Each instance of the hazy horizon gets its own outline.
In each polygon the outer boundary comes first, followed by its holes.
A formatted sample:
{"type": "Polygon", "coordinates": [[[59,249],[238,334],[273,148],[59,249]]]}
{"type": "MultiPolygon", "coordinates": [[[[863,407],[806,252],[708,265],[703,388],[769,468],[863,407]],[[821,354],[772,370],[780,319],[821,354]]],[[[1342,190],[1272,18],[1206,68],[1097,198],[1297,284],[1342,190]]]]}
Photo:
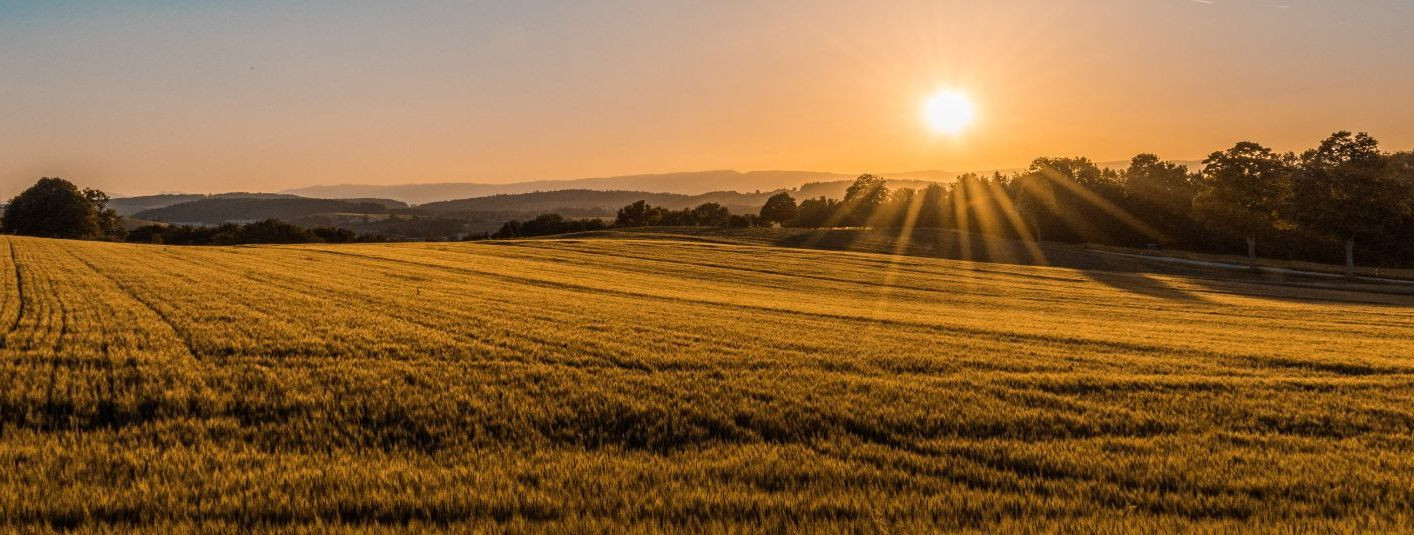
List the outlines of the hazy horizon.
{"type": "Polygon", "coordinates": [[[924,169],[959,171],[1022,167],[1039,155],[1078,155],[1109,162],[1149,151],[1171,160],[1195,160],[1240,140],[1255,140],[1283,152],[1310,147],[1334,130],[1369,130],[1389,151],[1414,149],[1414,73],[1405,65],[1414,50],[1414,4],[1390,0],[1357,3],[1239,0],[932,2],[786,2],[773,4],[652,2],[470,4],[455,2],[404,4],[137,2],[123,6],[0,0],[0,173],[0,196],[9,197],[41,176],[59,176],[126,196],[162,192],[279,191],[321,184],[500,183],[720,169],[856,173],[924,169]],[[944,88],[960,91],[976,102],[976,124],[954,136],[931,132],[919,112],[927,95],[944,88]]]}

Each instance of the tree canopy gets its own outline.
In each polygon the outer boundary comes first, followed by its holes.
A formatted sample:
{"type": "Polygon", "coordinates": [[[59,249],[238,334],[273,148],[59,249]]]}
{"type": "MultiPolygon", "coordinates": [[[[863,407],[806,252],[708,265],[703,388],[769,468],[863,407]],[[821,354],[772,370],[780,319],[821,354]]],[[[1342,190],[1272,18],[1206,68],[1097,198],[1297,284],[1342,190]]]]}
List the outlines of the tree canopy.
{"type": "Polygon", "coordinates": [[[795,218],[798,213],[798,209],[795,199],[787,192],[780,192],[768,198],[760,211],[760,217],[764,222],[782,224],[795,218]]]}
{"type": "Polygon", "coordinates": [[[117,214],[106,207],[108,196],[101,191],[89,189],[81,190],[66,179],[45,177],[10,200],[0,221],[0,232],[41,237],[76,239],[121,239],[122,231],[117,214]]]}

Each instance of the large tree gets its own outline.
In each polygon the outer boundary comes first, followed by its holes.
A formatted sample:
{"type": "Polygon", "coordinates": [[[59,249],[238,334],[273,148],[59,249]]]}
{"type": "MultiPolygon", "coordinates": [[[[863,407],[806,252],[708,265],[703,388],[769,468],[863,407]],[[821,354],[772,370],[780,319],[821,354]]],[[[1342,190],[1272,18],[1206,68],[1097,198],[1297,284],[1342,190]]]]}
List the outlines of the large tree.
{"type": "Polygon", "coordinates": [[[839,208],[845,211],[841,216],[841,222],[854,226],[867,226],[877,208],[889,200],[889,192],[884,178],[870,174],[862,174],[847,188],[845,197],[839,208]]]}
{"type": "Polygon", "coordinates": [[[1133,217],[1123,213],[1119,207],[1122,200],[1121,178],[1119,172],[1101,168],[1086,157],[1042,157],[1034,160],[1025,174],[1019,177],[1017,186],[1013,191],[1022,192],[1031,197],[1021,204],[1031,211],[1029,218],[1031,224],[1037,226],[1037,231],[1046,233],[1056,239],[1071,241],[1116,242],[1133,236],[1139,231],[1133,217]]]}
{"type": "Polygon", "coordinates": [[[1256,270],[1256,240],[1283,223],[1282,214],[1291,196],[1291,159],[1257,143],[1244,141],[1225,151],[1211,153],[1205,161],[1193,207],[1200,219],[1211,228],[1245,237],[1247,243],[1249,266],[1256,270]]]}
{"type": "Polygon", "coordinates": [[[780,192],[769,197],[766,201],[760,212],[760,219],[769,223],[777,223],[782,224],[795,218],[798,212],[798,208],[795,200],[788,192],[780,192]]]}
{"type": "Polygon", "coordinates": [[[1124,185],[1125,195],[1148,208],[1161,210],[1165,216],[1176,216],[1185,215],[1191,210],[1193,197],[1196,193],[1195,177],[1190,174],[1186,166],[1178,163],[1163,161],[1155,154],[1138,154],[1132,158],[1129,166],[1124,173],[1124,185]]]}
{"type": "Polygon", "coordinates": [[[1014,199],[1013,204],[1020,218],[1029,229],[1032,238],[1039,242],[1052,235],[1049,229],[1056,227],[1058,204],[1055,188],[1052,182],[1039,173],[1028,173],[1014,178],[1010,183],[1011,194],[1014,199]]]}
{"type": "Polygon", "coordinates": [[[46,178],[41,179],[33,186],[12,198],[0,220],[0,232],[43,237],[77,239],[100,239],[121,238],[122,231],[116,213],[105,207],[109,196],[97,190],[81,190],[70,182],[61,178],[46,178]]]}
{"type": "Polygon", "coordinates": [[[922,190],[920,194],[921,198],[919,202],[919,212],[916,226],[926,228],[939,228],[944,226],[947,220],[945,209],[947,190],[942,184],[932,183],[922,190]]]}
{"type": "Polygon", "coordinates": [[[1193,201],[1197,191],[1196,178],[1185,165],[1161,160],[1157,155],[1145,153],[1133,157],[1128,168],[1123,173],[1123,184],[1125,204],[1131,213],[1146,220],[1161,230],[1171,239],[1178,235],[1189,235],[1192,229],[1191,216],[1193,201]]]}
{"type": "Polygon", "coordinates": [[[1365,133],[1353,134],[1346,130],[1331,135],[1317,147],[1302,154],[1299,168],[1293,178],[1293,214],[1299,223],[1319,233],[1343,239],[1345,244],[1345,271],[1348,276],[1354,274],[1354,248],[1357,241],[1382,237],[1407,216],[1411,208],[1409,186],[1398,169],[1386,165],[1387,157],[1380,152],[1377,141],[1365,133]]]}

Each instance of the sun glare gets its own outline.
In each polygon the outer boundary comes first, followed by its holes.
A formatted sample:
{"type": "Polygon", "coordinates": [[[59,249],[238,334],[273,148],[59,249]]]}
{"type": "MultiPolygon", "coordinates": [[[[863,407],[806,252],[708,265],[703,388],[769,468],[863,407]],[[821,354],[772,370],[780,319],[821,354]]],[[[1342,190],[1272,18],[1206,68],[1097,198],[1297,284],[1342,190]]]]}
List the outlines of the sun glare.
{"type": "Polygon", "coordinates": [[[973,124],[976,119],[976,110],[972,102],[966,94],[955,90],[941,90],[928,97],[924,104],[923,113],[924,120],[934,132],[957,136],[973,124]]]}

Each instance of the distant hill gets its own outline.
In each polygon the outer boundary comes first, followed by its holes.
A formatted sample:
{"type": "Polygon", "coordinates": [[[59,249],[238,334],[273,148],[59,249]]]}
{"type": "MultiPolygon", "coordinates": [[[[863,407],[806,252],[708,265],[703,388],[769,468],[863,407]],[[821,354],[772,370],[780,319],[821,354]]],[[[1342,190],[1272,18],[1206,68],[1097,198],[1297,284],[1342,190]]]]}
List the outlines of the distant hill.
{"type": "MultiPolygon", "coordinates": [[[[699,195],[716,191],[766,191],[790,188],[809,182],[853,179],[853,175],[835,173],[800,171],[763,171],[741,172],[730,170],[652,174],[561,180],[542,180],[504,184],[454,183],[388,185],[344,185],[320,186],[292,189],[284,192],[303,196],[323,198],[378,197],[389,198],[417,204],[504,194],[516,194],[562,190],[640,191],[659,192],[686,195],[699,195]]],[[[954,173],[940,172],[928,172],[942,179],[950,180],[954,173]]]]}
{"type": "Polygon", "coordinates": [[[136,197],[116,198],[110,199],[107,206],[113,209],[121,216],[129,216],[144,211],[202,199],[205,195],[195,194],[162,194],[136,197]]]}
{"type": "MultiPolygon", "coordinates": [[[[568,216],[611,216],[621,207],[642,199],[652,205],[675,209],[687,208],[710,202],[721,204],[734,213],[756,212],[772,194],[785,190],[798,200],[819,197],[842,198],[852,179],[806,183],[795,188],[783,188],[747,193],[732,191],[717,191],[693,195],[659,192],[614,190],[606,191],[575,189],[512,194],[504,194],[436,202],[419,205],[417,210],[440,215],[456,215],[472,213],[499,213],[529,216],[552,212],[568,216]]],[[[918,180],[888,180],[888,188],[922,188],[935,182],[918,180]]]]}
{"type": "Polygon", "coordinates": [[[198,194],[164,194],[129,197],[118,197],[110,199],[108,206],[118,212],[122,216],[128,216],[147,210],[166,207],[182,203],[205,199],[228,198],[298,198],[292,194],[273,193],[231,192],[210,195],[198,194]]]}
{"type": "Polygon", "coordinates": [[[290,221],[325,214],[343,213],[360,214],[382,214],[394,209],[407,207],[404,203],[382,199],[359,199],[345,200],[304,198],[293,196],[269,197],[235,197],[218,195],[142,211],[132,214],[133,218],[174,223],[203,224],[215,224],[275,218],[290,221]]]}
{"type": "MultiPolygon", "coordinates": [[[[743,172],[732,170],[713,170],[693,172],[683,172],[558,180],[543,180],[498,184],[476,183],[438,183],[383,185],[361,185],[351,184],[316,186],[292,189],[283,192],[308,197],[327,198],[374,197],[394,199],[414,204],[422,204],[461,199],[566,190],[630,191],[657,192],[684,195],[699,195],[719,191],[758,192],[798,189],[803,184],[830,184],[854,179],[859,174],[805,171],[775,170],[743,172]]],[[[925,184],[929,182],[951,183],[961,172],[937,170],[874,173],[901,183],[925,184]]],[[[1102,168],[1123,168],[1129,165],[1128,160],[1096,163],[1102,168]]],[[[974,172],[986,175],[996,171],[1008,173],[1024,170],[1019,167],[974,172]]],[[[1201,164],[1196,161],[1178,161],[1194,170],[1201,164]]],[[[837,197],[843,194],[830,189],[823,195],[837,197]]],[[[820,196],[812,191],[806,196],[820,196]]]]}
{"type": "MultiPolygon", "coordinates": [[[[842,198],[855,175],[800,171],[752,171],[719,170],[563,180],[547,180],[506,184],[451,183],[437,184],[315,186],[278,193],[227,193],[212,195],[173,194],[113,199],[109,204],[125,216],[164,221],[209,224],[270,218],[325,224],[350,224],[348,214],[373,214],[408,208],[407,202],[419,203],[415,213],[463,219],[484,224],[554,212],[570,217],[611,216],[621,206],[640,200],[676,210],[709,202],[720,203],[735,213],[755,212],[775,192],[788,191],[798,200],[821,197],[842,198]]],[[[904,188],[922,189],[933,183],[951,183],[959,172],[927,170],[882,173],[891,189],[904,188]]],[[[1129,165],[1127,161],[1098,162],[1101,167],[1120,168],[1129,165]]],[[[1194,169],[1200,162],[1180,161],[1194,169]]],[[[1021,169],[999,169],[1008,174],[1021,169]]]]}
{"type": "Polygon", "coordinates": [[[730,170],[670,173],[561,180],[543,180],[501,184],[465,183],[410,184],[382,186],[376,185],[350,185],[318,186],[288,190],[286,192],[305,196],[326,198],[349,197],[382,197],[396,199],[416,204],[504,194],[515,194],[562,190],[645,191],[693,195],[716,191],[736,190],[741,191],[772,190],[790,187],[809,181],[850,178],[841,174],[795,171],[757,171],[744,173],[730,170]]]}
{"type": "Polygon", "coordinates": [[[418,210],[436,214],[453,215],[474,212],[490,212],[521,213],[529,215],[552,212],[591,215],[611,215],[623,206],[643,199],[651,205],[677,209],[695,206],[709,202],[716,202],[737,213],[757,210],[764,202],[771,192],[755,193],[717,192],[695,195],[638,191],[602,191],[576,189],[515,194],[505,194],[430,203],[417,206],[418,210]]]}

